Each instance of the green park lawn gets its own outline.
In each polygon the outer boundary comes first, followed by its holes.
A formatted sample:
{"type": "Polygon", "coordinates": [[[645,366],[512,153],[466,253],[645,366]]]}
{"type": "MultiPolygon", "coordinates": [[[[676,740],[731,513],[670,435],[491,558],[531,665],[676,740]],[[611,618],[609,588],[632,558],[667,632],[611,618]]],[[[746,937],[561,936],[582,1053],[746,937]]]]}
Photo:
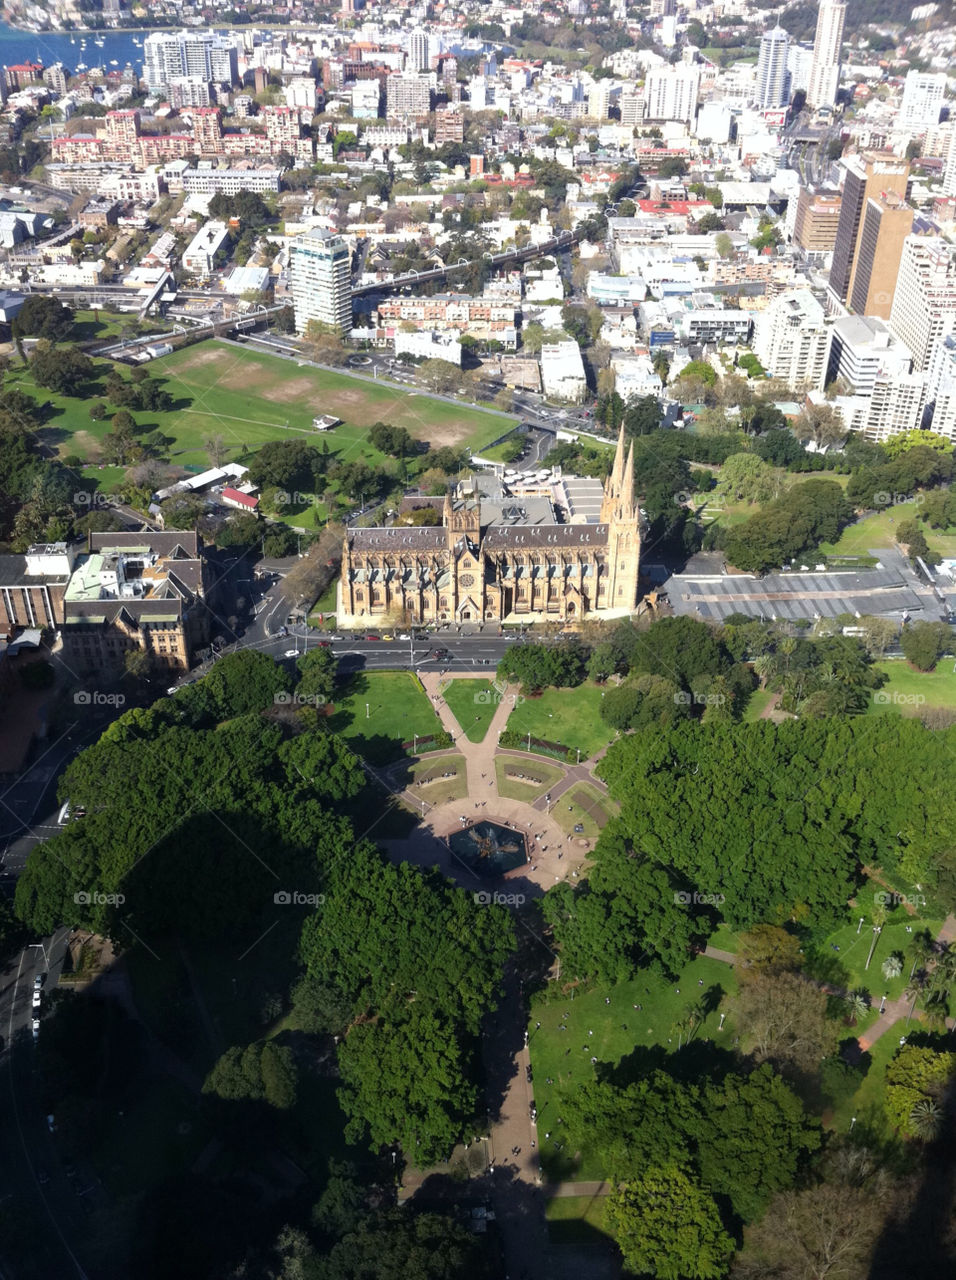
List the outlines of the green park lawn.
{"type": "MultiPolygon", "coordinates": [[[[244,458],[268,440],[295,438],[317,444],[325,442],[340,461],[381,463],[384,456],[367,443],[367,427],[380,420],[405,428],[416,438],[432,445],[475,448],[499,435],[506,424],[500,416],[365,382],[350,375],[300,367],[289,361],[236,345],[209,341],[176,351],[149,364],[149,375],[160,380],[176,402],[170,411],[133,413],[143,431],[157,429],[172,438],[171,462],[201,469],[210,465],[204,441],[215,435],[224,438],[226,462],[244,458]],[[329,412],[343,419],[341,426],[320,435],[311,430],[314,415],[329,412]]],[[[28,372],[17,365],[7,379],[48,407],[46,420],[39,434],[61,457],[73,454],[95,463],[101,438],[110,430],[109,419],[96,423],[89,419],[89,404],[100,396],[95,385],[82,397],[63,397],[36,386],[28,372]]],[[[102,360],[95,361],[99,386],[104,383],[112,363],[102,360]]],[[[291,518],[300,522],[312,511],[303,505],[291,518]]]]}
{"type": "Polygon", "coordinates": [[[828,937],[808,964],[808,973],[844,989],[864,989],[869,992],[874,1006],[878,1007],[883,994],[891,1001],[900,997],[905,989],[913,962],[912,947],[916,933],[926,928],[935,937],[942,924],[941,919],[920,915],[918,905],[912,915],[902,906],[888,908],[889,913],[868,968],[866,962],[873,939],[872,909],[884,891],[876,882],[868,881],[857,897],[857,908],[848,907],[847,923],[828,937]],[[887,980],[882,974],[881,964],[894,952],[904,957],[901,977],[887,980]]]}
{"type": "Polygon", "coordinates": [[[566,834],[576,834],[587,839],[596,839],[607,822],[612,812],[617,812],[617,806],[594,785],[582,782],[576,785],[560,796],[551,809],[552,816],[566,834]],[[583,832],[575,832],[575,826],[583,826],[583,832]]]}
{"type": "Polygon", "coordinates": [[[596,1076],[592,1056],[601,1064],[617,1064],[632,1056],[635,1069],[648,1068],[660,1051],[673,1052],[678,1048],[677,1022],[701,1000],[709,1012],[695,1034],[695,1040],[711,1039],[729,1049],[735,1035],[728,1019],[720,1032],[717,1007],[724,996],[736,992],[737,983],[731,966],[699,955],[686,966],[675,984],[647,972],[630,981],[612,986],[597,983],[582,993],[555,994],[553,986],[533,1000],[529,1020],[529,1042],[534,1078],[535,1103],[538,1109],[538,1143],[547,1180],[599,1180],[604,1174],[595,1153],[586,1148],[578,1152],[557,1149],[563,1126],[556,1124],[562,1113],[562,1098],[596,1076]]]}
{"type": "Polygon", "coordinates": [[[871,700],[869,710],[871,714],[892,714],[915,715],[922,708],[956,708],[956,663],[950,658],[943,658],[933,672],[920,672],[911,668],[905,660],[888,660],[875,663],[876,667],[888,675],[889,679],[871,700]]]}
{"type": "Polygon", "coordinates": [[[433,806],[438,806],[450,800],[464,798],[467,793],[467,779],[464,759],[461,755],[443,753],[437,756],[427,757],[412,766],[409,788],[417,796],[433,806]],[[448,778],[443,777],[447,773],[453,774],[448,778]]]}
{"type": "MultiPolygon", "coordinates": [[[[867,516],[846,528],[836,543],[821,543],[821,553],[831,556],[850,555],[865,555],[869,549],[890,548],[895,545],[895,534],[902,522],[918,518],[920,507],[915,501],[893,505],[867,516]]],[[[940,532],[920,524],[930,548],[946,558],[956,555],[956,530],[940,532]]]]}
{"type": "Polygon", "coordinates": [[[356,752],[373,763],[383,763],[401,757],[403,741],[414,741],[414,735],[425,737],[441,732],[441,724],[417,677],[407,672],[371,671],[356,676],[336,703],[335,712],[330,721],[330,728],[345,737],[356,752]]]}
{"type": "Polygon", "coordinates": [[[559,743],[571,749],[579,749],[583,762],[613,740],[615,734],[600,718],[602,690],[595,682],[587,682],[576,688],[553,688],[518,702],[508,718],[507,730],[559,743]]]}
{"type": "Polygon", "coordinates": [[[499,695],[492,682],[486,679],[457,679],[449,681],[442,689],[442,696],[470,742],[481,742],[484,738],[499,704],[499,695]]]}
{"type": "Polygon", "coordinates": [[[545,1207],[550,1241],[556,1244],[609,1244],[610,1234],[605,1224],[605,1198],[600,1196],[563,1196],[549,1199],[545,1207]]]}
{"type": "Polygon", "coordinates": [[[763,713],[773,700],[775,696],[774,691],[767,689],[758,689],[753,691],[748,701],[743,717],[744,723],[752,723],[760,720],[763,713]]]}
{"type": "Polygon", "coordinates": [[[498,755],[495,761],[498,791],[502,797],[529,803],[558,782],[564,774],[560,766],[548,764],[538,759],[533,760],[523,755],[498,755]]]}

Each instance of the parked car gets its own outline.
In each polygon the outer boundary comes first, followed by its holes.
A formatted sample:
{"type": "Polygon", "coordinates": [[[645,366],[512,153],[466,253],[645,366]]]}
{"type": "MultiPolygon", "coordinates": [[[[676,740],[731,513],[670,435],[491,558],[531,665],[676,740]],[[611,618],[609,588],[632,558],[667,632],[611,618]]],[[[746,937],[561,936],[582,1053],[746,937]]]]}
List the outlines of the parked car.
{"type": "Polygon", "coordinates": [[[298,650],[294,649],[286,651],[283,656],[288,659],[289,658],[297,658],[299,655],[298,650]]]}
{"type": "Polygon", "coordinates": [[[40,990],[34,990],[32,1000],[32,1007],[35,1011],[41,1007],[42,997],[40,990]]]}
{"type": "Polygon", "coordinates": [[[34,991],[40,991],[43,985],[43,974],[37,974],[34,978],[34,991]]]}
{"type": "Polygon", "coordinates": [[[382,638],[379,635],[370,633],[365,636],[365,641],[378,641],[382,638]]]}
{"type": "Polygon", "coordinates": [[[34,1042],[38,1041],[40,1028],[40,1018],[32,1018],[32,1033],[34,1042]]]}

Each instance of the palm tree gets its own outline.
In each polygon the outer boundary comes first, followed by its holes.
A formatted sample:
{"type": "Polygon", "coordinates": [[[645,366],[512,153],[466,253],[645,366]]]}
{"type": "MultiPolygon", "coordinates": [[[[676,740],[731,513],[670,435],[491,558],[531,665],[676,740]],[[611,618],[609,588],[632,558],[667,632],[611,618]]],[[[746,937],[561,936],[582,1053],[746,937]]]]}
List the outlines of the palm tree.
{"type": "Polygon", "coordinates": [[[869,993],[861,989],[847,992],[845,999],[850,1011],[851,1016],[854,1022],[858,1021],[865,1016],[870,1006],[870,1000],[869,993]]]}
{"type": "Polygon", "coordinates": [[[922,1098],[914,1104],[909,1117],[914,1134],[921,1140],[925,1142],[931,1142],[938,1137],[943,1122],[943,1113],[938,1103],[932,1098],[922,1098]]]}
{"type": "Polygon", "coordinates": [[[881,970],[885,979],[889,981],[900,976],[902,972],[902,958],[899,953],[895,952],[889,955],[883,962],[881,966],[881,970]]]}
{"type": "Polygon", "coordinates": [[[924,968],[927,961],[934,951],[934,945],[932,937],[926,928],[913,935],[910,949],[913,956],[913,965],[911,969],[911,978],[918,968],[924,968]]]}
{"type": "Polygon", "coordinates": [[[754,673],[762,680],[767,680],[776,674],[778,665],[775,655],[769,653],[762,654],[755,658],[752,665],[754,673]]]}

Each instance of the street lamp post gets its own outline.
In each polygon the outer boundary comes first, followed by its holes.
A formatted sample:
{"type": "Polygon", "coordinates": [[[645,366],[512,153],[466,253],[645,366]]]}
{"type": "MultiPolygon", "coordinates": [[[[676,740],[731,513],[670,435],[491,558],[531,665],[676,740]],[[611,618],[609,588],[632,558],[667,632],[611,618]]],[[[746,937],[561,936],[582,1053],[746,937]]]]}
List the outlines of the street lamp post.
{"type": "Polygon", "coordinates": [[[369,703],[366,703],[366,719],[370,719],[369,703]]]}

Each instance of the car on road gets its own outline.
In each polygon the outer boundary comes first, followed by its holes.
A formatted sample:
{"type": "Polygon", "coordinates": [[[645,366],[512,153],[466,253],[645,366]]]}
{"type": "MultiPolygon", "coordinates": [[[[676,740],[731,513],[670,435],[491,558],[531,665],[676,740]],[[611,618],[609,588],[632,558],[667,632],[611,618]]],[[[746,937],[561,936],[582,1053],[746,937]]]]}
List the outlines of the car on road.
{"type": "Polygon", "coordinates": [[[34,990],[32,998],[32,1009],[38,1009],[41,1007],[42,997],[40,990],[34,990]]]}
{"type": "Polygon", "coordinates": [[[379,635],[370,633],[364,637],[366,641],[378,641],[382,638],[379,635]]]}
{"type": "Polygon", "coordinates": [[[389,642],[394,640],[394,636],[390,634],[385,634],[380,638],[384,641],[389,642]]]}
{"type": "Polygon", "coordinates": [[[296,658],[300,655],[297,649],[293,649],[284,652],[284,658],[296,658]]]}
{"type": "Polygon", "coordinates": [[[432,659],[440,661],[447,659],[450,655],[448,648],[433,648],[428,656],[432,659]]]}
{"type": "Polygon", "coordinates": [[[32,1020],[32,1033],[34,1042],[38,1041],[40,1028],[40,1019],[35,1017],[32,1020]]]}
{"type": "Polygon", "coordinates": [[[34,991],[40,991],[43,985],[43,974],[36,974],[34,978],[34,991]]]}

